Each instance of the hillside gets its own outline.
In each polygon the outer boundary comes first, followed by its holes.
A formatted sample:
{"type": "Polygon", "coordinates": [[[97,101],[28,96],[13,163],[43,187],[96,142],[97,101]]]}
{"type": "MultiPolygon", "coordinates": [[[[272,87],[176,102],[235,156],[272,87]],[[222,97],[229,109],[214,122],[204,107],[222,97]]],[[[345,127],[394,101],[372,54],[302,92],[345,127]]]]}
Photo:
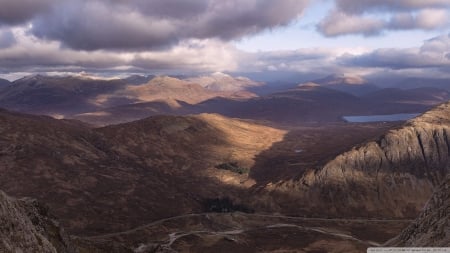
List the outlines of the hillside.
{"type": "Polygon", "coordinates": [[[246,176],[214,168],[220,164],[238,162],[240,166],[250,168],[255,155],[281,139],[284,133],[278,130],[216,115],[205,115],[185,117],[161,116],[126,124],[97,129],[91,129],[77,122],[56,120],[45,116],[31,116],[0,110],[0,171],[2,175],[0,184],[5,192],[21,197],[30,196],[48,204],[64,225],[71,232],[89,234],[125,229],[160,218],[204,210],[205,201],[220,196],[239,196],[241,190],[252,184],[246,176]]]}
{"type": "Polygon", "coordinates": [[[297,212],[316,210],[317,214],[336,216],[348,215],[374,217],[415,217],[431,195],[435,186],[439,185],[450,169],[449,141],[450,131],[450,102],[439,106],[417,118],[408,122],[401,128],[389,131],[386,135],[362,145],[356,147],[338,156],[319,168],[315,168],[299,176],[299,180],[291,180],[266,187],[267,191],[273,192],[283,209],[294,211],[296,205],[288,204],[290,199],[296,199],[301,202],[311,203],[297,212]]]}

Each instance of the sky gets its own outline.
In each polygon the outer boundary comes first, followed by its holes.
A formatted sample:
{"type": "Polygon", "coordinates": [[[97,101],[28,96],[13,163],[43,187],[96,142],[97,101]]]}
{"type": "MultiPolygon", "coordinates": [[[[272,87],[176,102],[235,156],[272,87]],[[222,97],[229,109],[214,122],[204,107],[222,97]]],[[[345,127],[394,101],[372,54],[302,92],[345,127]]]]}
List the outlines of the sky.
{"type": "Polygon", "coordinates": [[[0,78],[13,79],[33,73],[89,73],[101,75],[125,75],[133,73],[150,74],[182,74],[189,75],[219,72],[246,74],[251,73],[263,76],[302,75],[325,75],[337,73],[349,75],[407,77],[441,77],[450,78],[450,0],[225,0],[7,0],[0,0],[0,78]]]}

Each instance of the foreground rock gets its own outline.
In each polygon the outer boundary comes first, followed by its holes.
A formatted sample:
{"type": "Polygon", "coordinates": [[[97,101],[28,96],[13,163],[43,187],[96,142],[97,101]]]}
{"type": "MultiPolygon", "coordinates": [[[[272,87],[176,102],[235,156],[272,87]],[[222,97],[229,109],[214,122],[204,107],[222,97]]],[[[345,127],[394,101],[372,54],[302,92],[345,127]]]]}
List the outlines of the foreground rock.
{"type": "Polygon", "coordinates": [[[386,243],[388,246],[403,247],[446,247],[450,246],[450,223],[449,225],[450,217],[450,175],[446,179],[434,193],[423,210],[419,217],[398,236],[386,243]]]}
{"type": "Polygon", "coordinates": [[[46,252],[62,252],[73,253],[77,252],[72,245],[68,236],[60,226],[59,223],[49,216],[47,208],[36,201],[31,199],[22,199],[18,200],[10,197],[0,191],[0,252],[8,253],[9,252],[32,252],[37,253],[46,252]]]}

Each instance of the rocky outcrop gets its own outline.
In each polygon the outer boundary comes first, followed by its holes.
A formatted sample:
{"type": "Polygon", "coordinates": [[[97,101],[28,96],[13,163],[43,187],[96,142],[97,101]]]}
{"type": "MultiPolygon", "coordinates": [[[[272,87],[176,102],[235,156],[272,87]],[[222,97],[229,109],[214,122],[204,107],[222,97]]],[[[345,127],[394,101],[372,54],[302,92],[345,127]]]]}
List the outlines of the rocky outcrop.
{"type": "Polygon", "coordinates": [[[450,246],[450,176],[447,176],[443,183],[436,190],[430,199],[419,217],[398,236],[386,243],[386,246],[403,247],[446,247],[450,246]]]}
{"type": "Polygon", "coordinates": [[[308,202],[318,214],[336,215],[340,216],[345,215],[377,217],[406,217],[415,218],[427,200],[431,196],[434,187],[440,183],[450,169],[450,102],[441,105],[417,118],[406,123],[402,128],[392,130],[377,140],[371,141],[338,156],[322,167],[311,171],[298,180],[280,184],[275,190],[308,202]]]}
{"type": "Polygon", "coordinates": [[[60,224],[49,216],[47,208],[36,201],[31,199],[15,199],[0,191],[0,252],[8,253],[12,252],[16,253],[20,252],[51,253],[55,252],[74,253],[78,251],[71,245],[69,237],[59,225],[60,224]]]}

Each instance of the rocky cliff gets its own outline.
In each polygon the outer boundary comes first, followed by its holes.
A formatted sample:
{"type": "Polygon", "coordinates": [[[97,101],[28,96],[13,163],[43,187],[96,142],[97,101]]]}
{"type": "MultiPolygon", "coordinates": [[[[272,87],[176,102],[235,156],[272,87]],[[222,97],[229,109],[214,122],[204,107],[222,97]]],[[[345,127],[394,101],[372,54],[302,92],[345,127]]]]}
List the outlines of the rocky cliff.
{"type": "Polygon", "coordinates": [[[301,205],[305,202],[318,214],[335,215],[340,216],[344,215],[378,217],[408,217],[415,218],[433,192],[433,188],[441,182],[450,169],[450,102],[439,106],[415,119],[408,122],[401,128],[392,130],[376,140],[370,141],[338,156],[320,168],[313,169],[302,175],[300,179],[281,183],[270,188],[280,195],[299,199],[295,205],[301,205]]]}
{"type": "Polygon", "coordinates": [[[386,243],[387,246],[402,247],[446,247],[450,246],[450,176],[447,176],[443,183],[435,191],[422,212],[419,217],[398,236],[386,243]]]}
{"type": "Polygon", "coordinates": [[[49,216],[47,208],[36,201],[31,199],[15,199],[0,191],[0,252],[8,253],[9,252],[24,252],[47,253],[60,252],[73,253],[77,252],[71,244],[69,237],[56,221],[49,216]]]}

